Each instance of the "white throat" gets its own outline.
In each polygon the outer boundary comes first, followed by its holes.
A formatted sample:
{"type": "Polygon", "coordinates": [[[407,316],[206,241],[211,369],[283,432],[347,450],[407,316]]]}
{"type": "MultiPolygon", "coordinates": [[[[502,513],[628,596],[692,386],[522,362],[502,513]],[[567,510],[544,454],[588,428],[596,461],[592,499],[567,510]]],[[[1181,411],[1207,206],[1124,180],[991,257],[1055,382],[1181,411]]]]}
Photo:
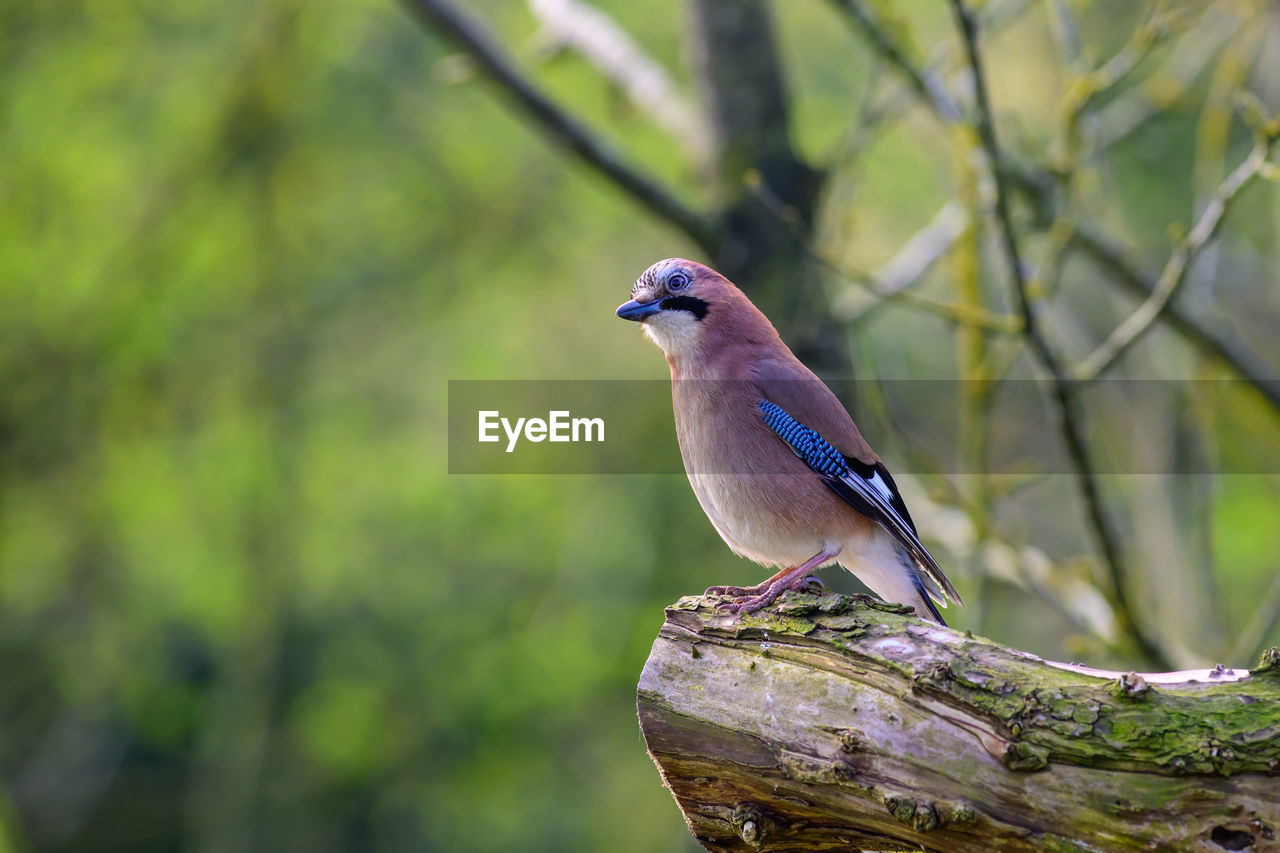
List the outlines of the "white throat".
{"type": "Polygon", "coordinates": [[[642,324],[644,334],[667,354],[678,357],[691,354],[697,345],[698,341],[700,321],[692,314],[686,311],[670,311],[664,310],[646,319],[642,324]]]}

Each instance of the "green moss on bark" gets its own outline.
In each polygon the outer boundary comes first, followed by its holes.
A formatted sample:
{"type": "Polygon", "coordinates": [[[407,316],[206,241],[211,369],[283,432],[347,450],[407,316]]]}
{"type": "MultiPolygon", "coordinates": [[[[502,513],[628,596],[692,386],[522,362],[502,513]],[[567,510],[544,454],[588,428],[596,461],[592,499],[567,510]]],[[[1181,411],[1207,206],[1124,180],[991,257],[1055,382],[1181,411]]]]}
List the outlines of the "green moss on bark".
{"type": "Polygon", "coordinates": [[[1113,680],[1047,666],[1039,659],[979,638],[923,623],[901,607],[844,596],[790,591],[775,606],[739,619],[715,612],[716,599],[684,598],[670,612],[681,612],[701,634],[731,643],[759,642],[761,655],[796,655],[813,645],[842,648],[851,664],[872,665],[902,680],[910,689],[982,716],[1010,742],[1002,760],[1011,768],[1032,771],[1057,762],[1174,775],[1276,772],[1280,756],[1280,652],[1269,652],[1247,680],[1151,685],[1133,673],[1113,680]]]}

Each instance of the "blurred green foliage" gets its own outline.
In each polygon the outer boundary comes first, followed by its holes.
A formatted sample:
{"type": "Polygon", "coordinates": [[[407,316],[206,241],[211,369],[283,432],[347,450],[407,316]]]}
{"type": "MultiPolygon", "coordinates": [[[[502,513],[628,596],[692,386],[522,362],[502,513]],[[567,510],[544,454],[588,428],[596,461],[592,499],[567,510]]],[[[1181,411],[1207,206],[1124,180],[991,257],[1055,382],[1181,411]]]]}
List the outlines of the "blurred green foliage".
{"type": "MultiPolygon", "coordinates": [[[[331,4],[64,0],[0,5],[0,378],[0,850],[694,850],[638,736],[633,687],[666,603],[711,584],[756,581],[760,570],[728,554],[679,477],[449,477],[446,467],[446,380],[453,378],[659,378],[666,372],[657,353],[611,315],[635,276],[655,259],[694,250],[530,131],[455,55],[387,0],[331,4]]],[[[878,138],[833,194],[832,221],[847,227],[848,256],[869,266],[884,260],[954,192],[939,134],[917,115],[878,138]]],[[[795,100],[797,144],[816,159],[830,154],[847,131],[872,62],[824,3],[787,3],[777,21],[795,100]]],[[[472,3],[546,86],[652,170],[698,199],[702,189],[662,134],[572,56],[542,62],[523,3],[472,3]]],[[[1148,229],[1128,236],[1158,264],[1171,209],[1185,211],[1194,108],[1157,120],[1119,152],[1119,203],[1148,229]]],[[[1213,541],[1230,586],[1227,622],[1243,621],[1274,573],[1280,493],[1272,476],[1221,485],[1213,541]]],[[[1067,656],[1071,630],[1025,589],[959,570],[959,583],[976,606],[953,619],[1034,651],[1067,656]]],[[[996,100],[1034,125],[1051,111],[1038,86],[1061,75],[1042,14],[1035,12],[996,41],[996,100]]],[[[946,375],[955,347],[943,322],[890,307],[863,331],[887,375],[946,375]]],[[[679,3],[601,3],[668,67],[683,69],[679,3]]],[[[1273,193],[1250,198],[1253,244],[1252,269],[1276,270],[1273,193]]],[[[1089,49],[1105,57],[1123,40],[1099,2],[1080,7],[1089,49]]],[[[1246,332],[1276,318],[1276,294],[1252,286],[1237,296],[1246,332]]],[[[911,9],[921,46],[949,37],[945,13],[911,9]]],[[[1274,413],[1256,411],[1257,431],[1274,439],[1274,413]]],[[[1023,527],[1013,538],[1053,541],[1053,534],[1023,527]]],[[[1062,562],[1088,550],[1075,541],[1062,562]]]]}

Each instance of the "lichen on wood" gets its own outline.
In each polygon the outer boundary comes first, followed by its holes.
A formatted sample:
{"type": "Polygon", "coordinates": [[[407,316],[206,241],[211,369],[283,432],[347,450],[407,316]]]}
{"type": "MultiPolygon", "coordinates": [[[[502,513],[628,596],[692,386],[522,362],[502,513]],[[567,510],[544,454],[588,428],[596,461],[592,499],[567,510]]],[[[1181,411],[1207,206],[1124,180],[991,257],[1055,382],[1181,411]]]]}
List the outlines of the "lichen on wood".
{"type": "Polygon", "coordinates": [[[1254,671],[1218,669],[1181,673],[1112,673],[1055,663],[918,619],[899,606],[838,595],[794,592],[764,611],[741,617],[718,613],[715,598],[689,597],[670,607],[638,685],[638,711],[648,749],[699,843],[715,851],[782,851],[855,849],[967,851],[1012,850],[1280,850],[1280,655],[1269,653],[1254,671]]]}

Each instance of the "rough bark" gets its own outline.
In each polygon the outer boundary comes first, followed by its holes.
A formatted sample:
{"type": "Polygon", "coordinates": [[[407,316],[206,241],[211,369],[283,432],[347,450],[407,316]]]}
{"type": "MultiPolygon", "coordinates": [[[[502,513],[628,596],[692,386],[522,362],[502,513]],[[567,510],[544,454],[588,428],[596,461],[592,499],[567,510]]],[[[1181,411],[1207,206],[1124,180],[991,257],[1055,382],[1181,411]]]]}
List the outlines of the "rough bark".
{"type": "Polygon", "coordinates": [[[715,613],[716,599],[687,597],[669,609],[638,686],[638,711],[647,747],[700,845],[714,851],[928,850],[987,851],[1280,850],[1280,650],[1266,652],[1258,668],[1157,674],[1113,673],[1046,661],[966,633],[922,622],[899,607],[842,596],[788,593],[776,606],[744,618],[715,613]]]}

